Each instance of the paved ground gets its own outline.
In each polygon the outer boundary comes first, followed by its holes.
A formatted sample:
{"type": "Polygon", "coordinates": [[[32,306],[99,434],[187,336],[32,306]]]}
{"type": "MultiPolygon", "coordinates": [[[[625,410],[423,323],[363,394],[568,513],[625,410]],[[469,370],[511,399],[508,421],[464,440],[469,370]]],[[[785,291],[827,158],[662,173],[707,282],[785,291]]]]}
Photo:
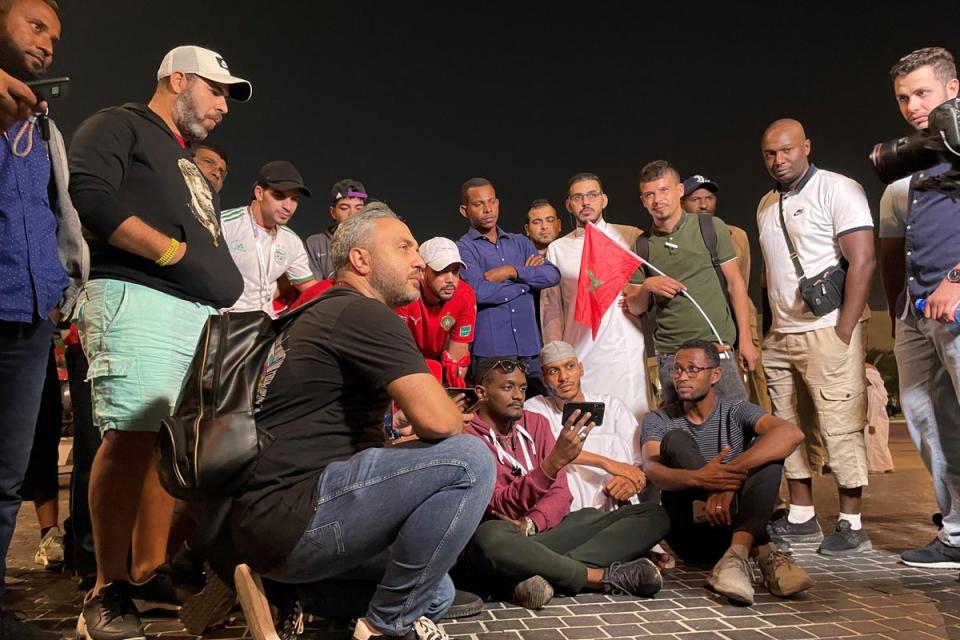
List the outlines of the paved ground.
{"type": "MultiPolygon", "coordinates": [[[[866,495],[864,519],[876,547],[874,551],[854,558],[838,560],[817,556],[814,545],[805,545],[795,550],[799,562],[811,573],[817,583],[811,590],[794,600],[781,600],[758,590],[757,604],[751,607],[734,606],[704,588],[704,573],[680,568],[666,572],[664,588],[656,598],[647,600],[594,595],[555,599],[545,610],[534,612],[493,602],[477,617],[446,625],[449,634],[473,640],[584,640],[631,637],[678,640],[789,640],[811,638],[899,639],[960,638],[960,585],[956,571],[910,569],[897,563],[897,554],[904,549],[929,542],[935,531],[929,518],[934,509],[930,481],[900,424],[892,428],[891,447],[897,467],[895,473],[873,476],[866,495]]],[[[32,508],[23,509],[8,572],[17,583],[9,585],[12,605],[38,624],[72,636],[81,596],[71,580],[45,572],[31,563],[38,536],[32,508]]],[[[832,526],[836,517],[835,494],[830,476],[817,481],[819,517],[825,526],[832,526]]],[[[173,616],[146,618],[148,635],[170,639],[190,639],[173,616]]],[[[344,622],[316,620],[307,624],[308,639],[349,638],[344,622]]],[[[235,616],[225,628],[207,634],[207,638],[232,639],[247,635],[241,616],[235,616]]]]}

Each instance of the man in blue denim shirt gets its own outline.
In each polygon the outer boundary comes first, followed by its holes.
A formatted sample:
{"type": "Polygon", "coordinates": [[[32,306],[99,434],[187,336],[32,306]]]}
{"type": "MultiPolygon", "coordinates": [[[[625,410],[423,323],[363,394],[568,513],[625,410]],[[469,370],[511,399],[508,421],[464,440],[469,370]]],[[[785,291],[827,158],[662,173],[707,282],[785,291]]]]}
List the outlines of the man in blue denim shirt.
{"type": "MultiPolygon", "coordinates": [[[[51,122],[45,140],[35,113],[45,112],[45,105],[22,83],[42,77],[51,63],[61,29],[56,2],[44,0],[16,0],[0,4],[0,124],[4,133],[0,153],[0,234],[5,240],[0,260],[0,451],[0,596],[4,589],[5,561],[20,505],[20,489],[29,459],[55,322],[70,312],[82,274],[85,257],[79,222],[66,193],[67,173],[63,139],[51,122]]],[[[59,636],[28,626],[12,617],[0,617],[0,638],[42,638],[59,636]]]]}
{"type": "MultiPolygon", "coordinates": [[[[950,166],[942,163],[889,185],[880,203],[880,231],[884,285],[895,330],[895,353],[898,367],[901,403],[911,437],[933,478],[935,495],[942,514],[942,530],[927,546],[902,553],[901,560],[910,566],[960,569],[960,421],[957,410],[960,393],[960,328],[954,316],[960,297],[960,197],[925,186],[925,178],[945,172],[950,166]],[[915,301],[926,300],[924,311],[916,310],[915,301]]],[[[928,113],[942,103],[957,96],[960,85],[953,56],[941,47],[916,50],[900,59],[890,73],[901,114],[915,129],[926,129],[928,113]]]]}
{"type": "Polygon", "coordinates": [[[476,336],[472,351],[474,367],[479,359],[496,355],[508,355],[522,360],[529,369],[527,374],[529,398],[546,392],[541,383],[538,355],[542,345],[534,309],[534,297],[532,292],[559,284],[560,274],[555,266],[545,261],[531,241],[524,235],[504,232],[498,225],[499,203],[493,184],[485,178],[474,178],[462,184],[460,212],[467,220],[472,228],[457,241],[461,256],[467,268],[460,276],[475,290],[477,301],[476,336]]]}

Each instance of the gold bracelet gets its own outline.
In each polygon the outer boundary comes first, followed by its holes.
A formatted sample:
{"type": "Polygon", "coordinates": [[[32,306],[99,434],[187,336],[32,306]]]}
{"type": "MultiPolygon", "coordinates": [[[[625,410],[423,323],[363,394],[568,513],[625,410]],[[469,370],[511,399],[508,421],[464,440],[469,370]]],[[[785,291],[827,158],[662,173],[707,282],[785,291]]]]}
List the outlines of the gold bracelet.
{"type": "Polygon", "coordinates": [[[170,243],[162,255],[155,261],[158,266],[167,266],[177,252],[180,246],[180,242],[172,237],[170,243]]]}

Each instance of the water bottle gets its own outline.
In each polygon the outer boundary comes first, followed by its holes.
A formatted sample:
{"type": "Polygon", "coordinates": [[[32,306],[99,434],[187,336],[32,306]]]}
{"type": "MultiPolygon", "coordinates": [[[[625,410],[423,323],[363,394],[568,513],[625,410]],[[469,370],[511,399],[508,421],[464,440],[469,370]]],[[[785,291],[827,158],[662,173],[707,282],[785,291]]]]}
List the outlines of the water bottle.
{"type": "MultiPolygon", "coordinates": [[[[924,311],[926,304],[926,298],[918,298],[914,304],[916,309],[922,313],[924,311]]],[[[951,318],[951,322],[957,322],[957,312],[960,307],[960,302],[955,308],[951,318]]]]}

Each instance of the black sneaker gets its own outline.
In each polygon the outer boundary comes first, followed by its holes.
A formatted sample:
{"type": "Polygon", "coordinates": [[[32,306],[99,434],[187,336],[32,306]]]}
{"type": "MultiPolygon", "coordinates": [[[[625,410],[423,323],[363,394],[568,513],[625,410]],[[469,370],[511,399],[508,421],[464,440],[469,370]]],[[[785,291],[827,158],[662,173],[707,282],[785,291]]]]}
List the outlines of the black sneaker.
{"type": "Polygon", "coordinates": [[[511,601],[518,606],[533,610],[537,610],[541,609],[548,604],[554,595],[554,591],[552,585],[545,579],[538,575],[535,575],[517,584],[513,589],[511,601]]]}
{"type": "Polygon", "coordinates": [[[178,610],[188,598],[200,591],[203,585],[198,585],[192,582],[181,582],[180,576],[171,571],[169,567],[164,565],[158,568],[155,574],[142,583],[129,583],[129,593],[140,611],[146,611],[155,609],[178,610]]]}
{"type": "Polygon", "coordinates": [[[872,550],[872,544],[863,528],[854,531],[850,522],[845,520],[839,520],[834,531],[825,538],[818,549],[818,553],[823,555],[842,556],[872,550]]]}
{"type": "Polygon", "coordinates": [[[457,619],[470,617],[479,614],[483,608],[483,601],[480,597],[473,593],[456,589],[455,594],[454,601],[441,619],[446,620],[457,619]]]}
{"type": "Polygon", "coordinates": [[[662,577],[659,570],[653,562],[646,558],[641,558],[630,562],[622,563],[616,562],[603,571],[602,582],[605,593],[616,593],[647,597],[655,595],[662,588],[662,577]]]}
{"type": "Polygon", "coordinates": [[[767,524],[767,532],[772,541],[784,541],[790,543],[812,543],[821,542],[824,538],[821,528],[815,516],[802,523],[793,523],[789,521],[788,516],[784,516],[767,524]]]}
{"type": "Polygon", "coordinates": [[[960,568],[960,548],[949,546],[944,543],[936,536],[929,544],[921,548],[906,551],[901,554],[901,562],[907,566],[930,568],[955,569],[960,568]]]}
{"type": "Polygon", "coordinates": [[[237,603],[237,596],[232,586],[225,583],[210,566],[206,564],[205,571],[205,586],[201,591],[186,600],[179,611],[179,618],[188,632],[194,635],[201,635],[208,629],[224,622],[230,612],[237,603]]]}
{"type": "Polygon", "coordinates": [[[0,638],[7,640],[60,640],[63,638],[62,634],[42,629],[35,625],[24,622],[12,616],[5,615],[0,617],[0,638]]]}
{"type": "Polygon", "coordinates": [[[89,640],[147,640],[137,611],[130,596],[128,583],[119,581],[105,585],[96,596],[91,591],[85,598],[77,624],[77,637],[89,640]]]}

